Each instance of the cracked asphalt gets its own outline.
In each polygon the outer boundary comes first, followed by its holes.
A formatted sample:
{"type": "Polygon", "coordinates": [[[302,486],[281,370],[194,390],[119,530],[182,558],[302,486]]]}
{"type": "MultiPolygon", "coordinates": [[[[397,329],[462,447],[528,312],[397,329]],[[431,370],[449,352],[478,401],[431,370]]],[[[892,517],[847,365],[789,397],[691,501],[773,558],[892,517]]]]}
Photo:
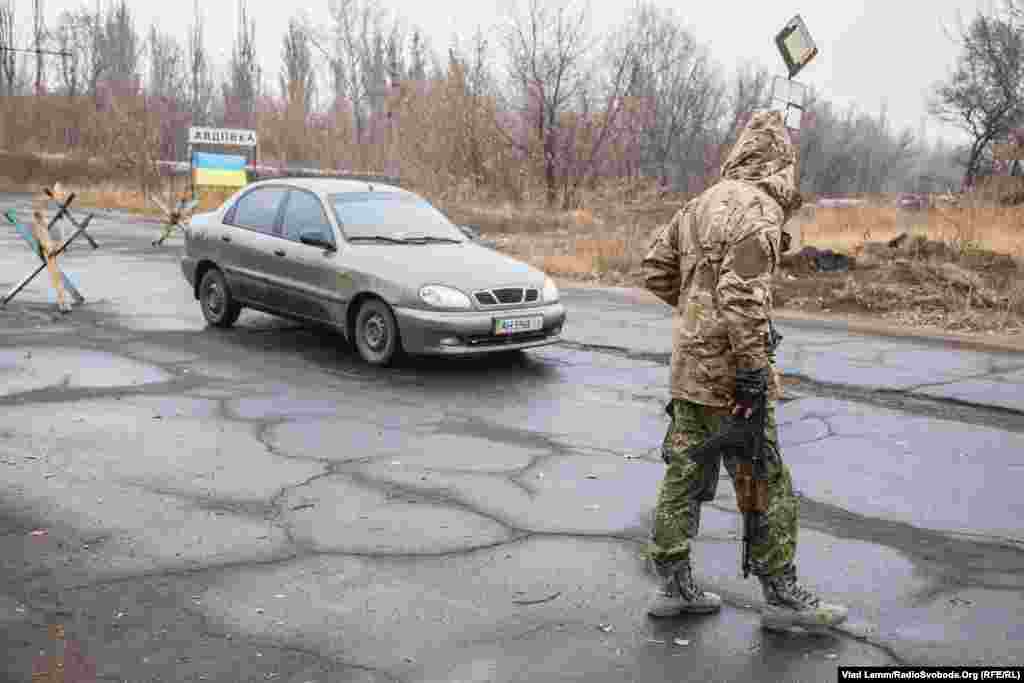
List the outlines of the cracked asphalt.
{"type": "MultiPolygon", "coordinates": [[[[44,277],[0,311],[0,561],[0,671],[11,681],[30,680],[63,647],[69,680],[136,681],[775,681],[831,681],[842,664],[1022,665],[1024,594],[1024,356],[849,333],[837,327],[783,321],[779,365],[789,379],[779,415],[783,451],[802,499],[798,567],[808,585],[851,608],[850,622],[833,634],[809,639],[759,631],[760,594],[755,581],[739,579],[739,519],[726,481],[706,509],[695,556],[698,579],[727,602],[718,616],[651,621],[643,613],[653,583],[643,555],[656,488],[664,469],[657,454],[664,431],[671,311],[634,290],[566,289],[566,342],[511,358],[409,361],[388,370],[368,368],[335,334],[246,311],[233,331],[208,330],[177,266],[180,238],[152,249],[157,225],[99,213],[90,230],[101,249],[75,243],[62,263],[88,300],[67,317],[54,313],[44,277]],[[66,628],[63,646],[47,633],[53,623],[66,628]]],[[[6,290],[33,266],[32,256],[10,228],[0,231],[0,289],[6,290]]],[[[26,215],[28,198],[6,194],[4,201],[26,215]]]]}

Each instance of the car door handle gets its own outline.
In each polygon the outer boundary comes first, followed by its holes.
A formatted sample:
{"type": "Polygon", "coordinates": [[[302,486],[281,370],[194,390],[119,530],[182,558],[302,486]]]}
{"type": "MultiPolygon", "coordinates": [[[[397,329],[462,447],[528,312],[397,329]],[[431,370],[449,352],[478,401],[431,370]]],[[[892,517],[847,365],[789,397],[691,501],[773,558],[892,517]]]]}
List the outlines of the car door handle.
{"type": "Polygon", "coordinates": [[[228,235],[222,235],[221,238],[222,241],[226,242],[230,242],[232,241],[230,236],[228,235]]]}
{"type": "Polygon", "coordinates": [[[278,256],[284,257],[286,254],[285,250],[281,249],[277,249],[273,252],[278,256]]]}

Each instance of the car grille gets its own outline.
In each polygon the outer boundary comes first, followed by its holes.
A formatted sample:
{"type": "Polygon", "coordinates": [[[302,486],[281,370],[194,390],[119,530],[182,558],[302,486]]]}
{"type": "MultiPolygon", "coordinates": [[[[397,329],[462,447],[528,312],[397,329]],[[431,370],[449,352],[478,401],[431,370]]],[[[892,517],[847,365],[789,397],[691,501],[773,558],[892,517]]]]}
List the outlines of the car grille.
{"type": "Polygon", "coordinates": [[[509,335],[502,336],[486,335],[475,335],[462,338],[464,343],[468,346],[494,346],[511,345],[542,340],[550,336],[550,331],[540,331],[527,334],[509,335]]]}
{"type": "Polygon", "coordinates": [[[539,297],[539,293],[537,289],[533,288],[510,287],[478,291],[474,293],[477,302],[482,306],[488,307],[493,306],[511,305],[525,303],[530,303],[538,301],[539,297]]]}

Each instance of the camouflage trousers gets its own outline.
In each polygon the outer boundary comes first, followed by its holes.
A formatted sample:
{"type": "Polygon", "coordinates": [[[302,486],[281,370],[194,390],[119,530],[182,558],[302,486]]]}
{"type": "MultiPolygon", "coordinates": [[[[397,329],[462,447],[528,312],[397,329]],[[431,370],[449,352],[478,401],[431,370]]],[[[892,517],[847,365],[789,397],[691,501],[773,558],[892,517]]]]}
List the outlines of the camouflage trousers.
{"type": "MultiPolygon", "coordinates": [[[[656,564],[669,565],[690,559],[691,540],[698,535],[701,503],[714,499],[719,477],[720,465],[699,464],[686,457],[685,450],[716,432],[721,418],[728,414],[728,409],[705,406],[676,398],[671,404],[672,419],[663,444],[663,453],[669,465],[659,490],[655,512],[651,558],[656,564]]],[[[795,558],[798,526],[798,501],[794,494],[789,470],[780,459],[769,456],[767,464],[769,506],[755,534],[751,549],[752,571],[758,575],[774,575],[795,558]]],[[[765,435],[766,441],[775,446],[774,452],[778,452],[778,439],[774,405],[769,404],[765,435]]],[[[735,482],[736,458],[726,456],[722,460],[730,477],[735,482]]]]}

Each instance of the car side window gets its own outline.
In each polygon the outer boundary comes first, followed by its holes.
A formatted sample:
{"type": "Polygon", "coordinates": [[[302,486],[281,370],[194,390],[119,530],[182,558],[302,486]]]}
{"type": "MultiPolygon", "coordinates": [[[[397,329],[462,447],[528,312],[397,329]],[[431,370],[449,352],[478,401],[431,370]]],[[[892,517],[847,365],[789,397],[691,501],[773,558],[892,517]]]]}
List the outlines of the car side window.
{"type": "Polygon", "coordinates": [[[231,223],[237,226],[246,228],[270,235],[274,234],[274,228],[281,204],[289,189],[282,187],[267,187],[253,190],[241,198],[234,207],[231,223]]]}
{"type": "Polygon", "coordinates": [[[307,191],[292,189],[290,193],[283,220],[283,233],[285,238],[296,242],[300,242],[300,237],[303,232],[317,233],[322,236],[324,240],[334,243],[334,235],[323,209],[321,202],[317,196],[307,191]]]}

